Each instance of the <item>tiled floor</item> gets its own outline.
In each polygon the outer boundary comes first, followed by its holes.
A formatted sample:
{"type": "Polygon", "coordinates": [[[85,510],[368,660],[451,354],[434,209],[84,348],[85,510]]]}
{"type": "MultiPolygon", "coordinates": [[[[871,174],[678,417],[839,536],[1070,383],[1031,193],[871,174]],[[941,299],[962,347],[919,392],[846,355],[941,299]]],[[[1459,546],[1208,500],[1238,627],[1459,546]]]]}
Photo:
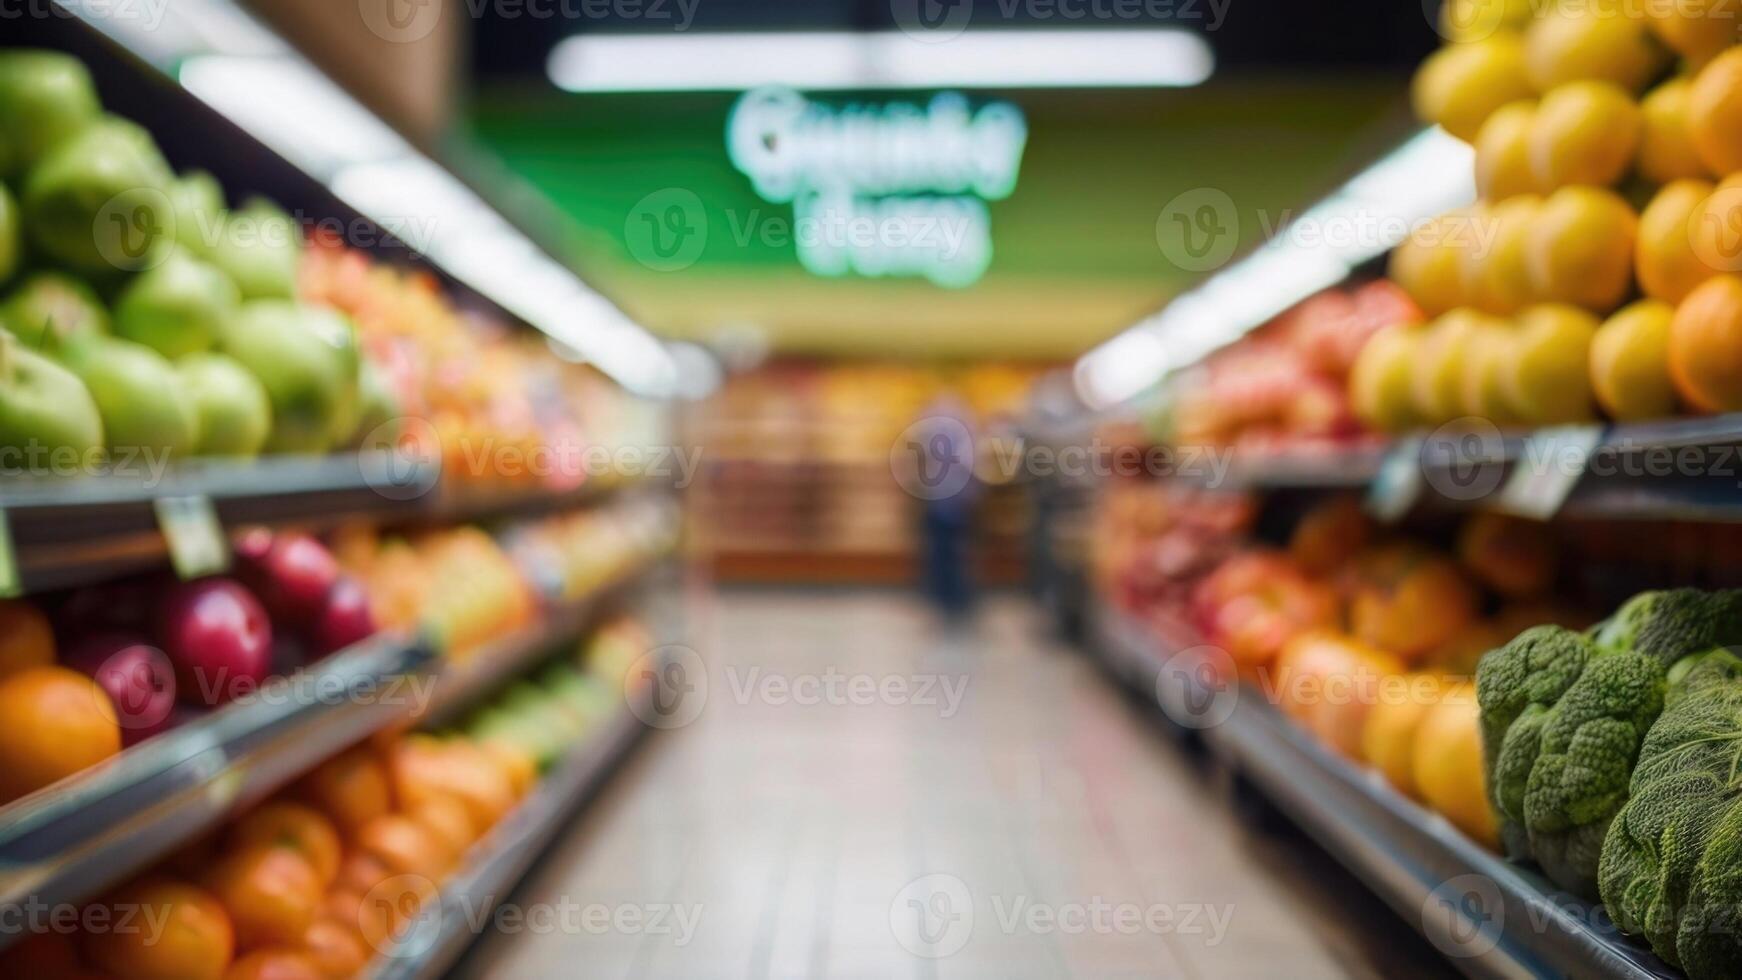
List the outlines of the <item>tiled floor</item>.
{"type": "Polygon", "coordinates": [[[947,638],[919,605],[892,593],[726,592],[693,644],[710,663],[704,710],[688,727],[653,735],[511,899],[547,929],[488,933],[457,971],[467,977],[1188,977],[1421,977],[1450,973],[1416,934],[1292,829],[1258,831],[1237,816],[1201,769],[1159,734],[1084,657],[1047,637],[1030,605],[1013,598],[992,600],[970,633],[947,638]]]}

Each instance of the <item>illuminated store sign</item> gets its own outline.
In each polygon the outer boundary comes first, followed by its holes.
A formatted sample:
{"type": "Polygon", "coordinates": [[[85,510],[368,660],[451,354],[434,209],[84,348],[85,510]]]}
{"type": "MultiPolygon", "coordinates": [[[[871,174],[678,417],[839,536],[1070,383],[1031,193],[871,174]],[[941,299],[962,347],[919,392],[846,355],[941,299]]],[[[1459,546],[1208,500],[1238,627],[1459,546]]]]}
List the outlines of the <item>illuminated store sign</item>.
{"type": "Polygon", "coordinates": [[[800,262],[818,276],[921,276],[945,287],[964,287],[981,279],[993,259],[988,202],[1005,199],[1014,189],[1027,136],[1026,120],[1009,102],[990,102],[974,110],[960,93],[940,93],[924,105],[903,102],[833,106],[814,102],[787,88],[763,88],[746,93],[734,106],[727,127],[728,151],[733,162],[766,201],[794,207],[794,236],[800,262]]]}

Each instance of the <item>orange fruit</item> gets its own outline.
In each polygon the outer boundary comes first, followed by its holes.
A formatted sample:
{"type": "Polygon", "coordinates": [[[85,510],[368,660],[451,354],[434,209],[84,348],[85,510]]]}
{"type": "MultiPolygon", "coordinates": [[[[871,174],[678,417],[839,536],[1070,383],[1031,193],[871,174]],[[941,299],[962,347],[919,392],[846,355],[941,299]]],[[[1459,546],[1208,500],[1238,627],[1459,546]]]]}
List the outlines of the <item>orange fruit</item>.
{"type": "Polygon", "coordinates": [[[205,881],[224,906],[235,926],[238,948],[245,950],[298,943],[319,910],[323,892],[319,876],[306,858],[288,848],[276,846],[256,846],[227,855],[208,875],[205,881]]]}
{"type": "Polygon", "coordinates": [[[334,884],[338,888],[366,892],[394,873],[376,857],[361,851],[350,851],[343,856],[334,884]]]}
{"type": "Polygon", "coordinates": [[[1661,185],[1677,179],[1704,178],[1708,173],[1691,137],[1688,121],[1688,108],[1692,87],[1691,79],[1684,76],[1669,80],[1651,91],[1640,104],[1643,125],[1636,170],[1648,181],[1661,185]]]}
{"type": "Polygon", "coordinates": [[[230,846],[234,851],[259,846],[282,846],[301,854],[316,872],[323,888],[331,885],[338,873],[341,856],[339,836],[331,821],[311,807],[289,801],[273,801],[256,808],[239,819],[230,831],[230,846]]]}
{"type": "Polygon", "coordinates": [[[1593,391],[1608,416],[1621,421],[1651,420],[1672,415],[1676,408],[1676,392],[1668,367],[1670,331],[1676,308],[1661,300],[1645,299],[1623,308],[1600,326],[1591,344],[1590,367],[1593,391]]]}
{"type": "Polygon", "coordinates": [[[305,952],[326,977],[336,980],[345,980],[358,974],[366,967],[370,958],[368,950],[356,927],[322,914],[310,927],[303,939],[302,947],[305,952]]]}
{"type": "Polygon", "coordinates": [[[468,809],[476,833],[480,835],[496,824],[514,805],[516,798],[512,784],[484,750],[464,739],[440,740],[425,736],[408,737],[394,750],[391,759],[395,795],[402,809],[408,810],[432,796],[447,795],[458,798],[468,809]]]}
{"type": "Polygon", "coordinates": [[[1619,181],[1628,171],[1638,151],[1644,127],[1642,110],[1627,92],[1611,83],[1595,79],[1565,83],[1544,95],[1533,115],[1529,149],[1531,168],[1536,187],[1546,191],[1570,185],[1609,186],[1619,181]]]}
{"type": "Polygon", "coordinates": [[[200,888],[168,877],[148,876],[120,889],[101,901],[115,910],[109,917],[115,928],[84,933],[84,952],[91,965],[125,980],[220,980],[233,955],[236,944],[231,921],[217,897],[200,888]],[[160,928],[120,928],[123,916],[132,922],[161,923],[160,928]]]}
{"type": "Polygon", "coordinates": [[[1602,313],[1614,309],[1630,292],[1638,218],[1625,200],[1605,188],[1563,187],[1545,200],[1532,221],[1526,248],[1526,258],[1534,295],[1544,300],[1564,302],[1602,313]]]}
{"type": "Polygon", "coordinates": [[[1531,159],[1530,145],[1535,126],[1536,102],[1528,100],[1506,104],[1492,113],[1478,132],[1474,142],[1476,158],[1476,183],[1481,198],[1492,204],[1520,194],[1533,193],[1539,190],[1531,159]]]}
{"type": "Polygon", "coordinates": [[[1672,182],[1661,189],[1640,215],[1635,252],[1635,265],[1641,289],[1647,296],[1673,304],[1678,303],[1694,288],[1716,273],[1696,252],[1696,227],[1694,217],[1712,195],[1715,186],[1703,180],[1686,179],[1672,182]]]}
{"type": "Polygon", "coordinates": [[[1533,94],[1526,76],[1524,43],[1511,32],[1498,32],[1482,40],[1444,46],[1423,62],[1412,83],[1412,102],[1419,118],[1439,125],[1462,140],[1473,140],[1487,118],[1499,107],[1533,94]]]}
{"type": "Polygon", "coordinates": [[[394,925],[393,910],[384,904],[366,901],[364,896],[371,893],[379,882],[368,891],[358,891],[347,889],[335,890],[326,896],[322,918],[352,930],[359,943],[370,948],[369,936],[382,936],[390,933],[394,925]]]}
{"type": "Polygon", "coordinates": [[[1538,92],[1546,92],[1572,81],[1593,80],[1609,82],[1631,91],[1638,91],[1668,62],[1668,54],[1641,21],[1592,4],[1552,5],[1528,27],[1525,36],[1527,76],[1538,92]]]}
{"type": "Polygon", "coordinates": [[[51,627],[47,618],[34,604],[20,600],[0,600],[0,680],[26,669],[54,665],[56,648],[51,627]]]}
{"type": "Polygon", "coordinates": [[[1664,44],[1685,57],[1695,66],[1701,66],[1742,39],[1737,32],[1742,26],[1735,0],[1674,0],[1673,3],[1648,3],[1643,6],[1648,25],[1664,44]]]}
{"type": "Polygon", "coordinates": [[[390,811],[392,803],[390,784],[386,769],[374,754],[363,748],[353,748],[322,764],[302,780],[296,794],[330,817],[343,835],[351,835],[371,820],[390,811]]]}
{"type": "Polygon", "coordinates": [[[524,751],[505,741],[491,740],[480,743],[480,748],[496,763],[498,768],[508,780],[516,798],[523,798],[538,782],[538,769],[536,760],[524,751]]]}
{"type": "Polygon", "coordinates": [[[307,951],[296,948],[267,948],[248,953],[237,959],[223,975],[224,980],[328,980],[327,975],[307,951]]]}
{"type": "Polygon", "coordinates": [[[1416,726],[1412,770],[1419,797],[1471,837],[1491,848],[1498,846],[1498,825],[1485,788],[1478,706],[1473,683],[1455,684],[1416,726]]]}
{"type": "Polygon", "coordinates": [[[408,811],[407,816],[437,838],[457,859],[464,856],[478,836],[467,808],[457,797],[437,794],[423,800],[408,811]]]}
{"type": "Polygon", "coordinates": [[[104,690],[83,674],[62,667],[29,667],[0,682],[0,802],[13,800],[81,771],[119,753],[121,746],[121,732],[113,706],[104,690]]]}
{"type": "Polygon", "coordinates": [[[1670,373],[1679,394],[1687,404],[1701,412],[1716,413],[1742,410],[1742,279],[1728,274],[1710,279],[1690,293],[1677,310],[1671,323],[1668,360],[1670,373]]]}
{"type": "Polygon", "coordinates": [[[435,835],[407,816],[390,814],[374,819],[359,832],[357,843],[364,852],[386,866],[392,875],[406,875],[436,881],[452,866],[456,856],[435,835]]]}
{"type": "Polygon", "coordinates": [[[1715,174],[1726,175],[1742,171],[1742,48],[1731,48],[1715,58],[1696,75],[1689,94],[1687,108],[1688,130],[1695,148],[1706,167],[1715,174]]]}
{"type": "Polygon", "coordinates": [[[1734,174],[1717,184],[1690,217],[1689,233],[1695,260],[1706,277],[1720,273],[1742,273],[1742,174],[1734,174]]]}

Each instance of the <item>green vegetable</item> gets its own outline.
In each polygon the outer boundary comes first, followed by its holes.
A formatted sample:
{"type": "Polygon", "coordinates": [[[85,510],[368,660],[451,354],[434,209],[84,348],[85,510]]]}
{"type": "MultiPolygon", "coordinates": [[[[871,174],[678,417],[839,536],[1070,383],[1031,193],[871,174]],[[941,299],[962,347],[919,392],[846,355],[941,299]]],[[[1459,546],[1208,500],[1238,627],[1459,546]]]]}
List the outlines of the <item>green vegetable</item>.
{"type": "Polygon", "coordinates": [[[1724,649],[1681,660],[1672,672],[1667,706],[1645,740],[1630,786],[1630,798],[1611,825],[1603,846],[1600,874],[1601,895],[1616,923],[1625,931],[1644,935],[1662,960],[1683,967],[1693,980],[1737,975],[1742,966],[1742,798],[1742,659],[1724,649]]]}
{"type": "Polygon", "coordinates": [[[1671,674],[1685,657],[1742,638],[1742,598],[1737,594],[1682,589],[1640,594],[1627,603],[1590,638],[1553,626],[1535,627],[1484,657],[1476,673],[1490,798],[1502,817],[1502,839],[1510,856],[1534,858],[1552,880],[1571,893],[1595,899],[1603,844],[1612,820],[1626,802],[1634,766],[1650,728],[1663,709],[1671,674]]]}
{"type": "Polygon", "coordinates": [[[0,183],[0,285],[10,280],[20,266],[22,251],[22,234],[17,202],[4,185],[0,183]]]}
{"type": "Polygon", "coordinates": [[[57,52],[18,49],[0,52],[0,178],[15,178],[29,169],[51,149],[79,133],[100,115],[100,105],[89,73],[77,59],[57,52]]]}
{"type": "Polygon", "coordinates": [[[29,173],[22,186],[22,204],[27,232],[43,256],[79,272],[101,275],[150,267],[155,249],[167,240],[173,219],[166,191],[172,180],[171,172],[147,133],[132,123],[112,117],[86,127],[81,133],[51,149],[29,173]]]}

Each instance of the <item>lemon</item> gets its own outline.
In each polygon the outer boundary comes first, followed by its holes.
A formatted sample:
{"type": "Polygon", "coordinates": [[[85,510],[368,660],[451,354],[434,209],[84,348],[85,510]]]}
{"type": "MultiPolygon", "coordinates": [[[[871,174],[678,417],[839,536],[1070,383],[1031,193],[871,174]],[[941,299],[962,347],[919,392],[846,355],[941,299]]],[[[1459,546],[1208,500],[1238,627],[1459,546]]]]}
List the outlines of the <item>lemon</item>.
{"type": "Polygon", "coordinates": [[[1679,303],[1693,289],[1717,271],[1701,260],[1697,251],[1693,218],[1715,191],[1715,186],[1706,180],[1686,179],[1673,182],[1663,187],[1640,215],[1635,253],[1635,266],[1641,289],[1647,296],[1673,304],[1679,303]]]}
{"type": "Polygon", "coordinates": [[[1637,163],[1638,174],[1655,184],[1665,184],[1678,179],[1706,177],[1708,172],[1693,143],[1688,125],[1688,105],[1692,84],[1688,77],[1677,77],[1666,82],[1651,91],[1641,103],[1643,127],[1637,163]]]}
{"type": "Polygon", "coordinates": [[[1526,257],[1530,225],[1543,200],[1535,195],[1519,195],[1488,208],[1488,224],[1480,230],[1485,239],[1473,280],[1465,283],[1470,305],[1489,313],[1508,315],[1535,300],[1526,257]]]}
{"type": "Polygon", "coordinates": [[[1534,124],[1536,105],[1534,101],[1520,101],[1505,105],[1491,114],[1479,131],[1474,143],[1477,188],[1484,201],[1497,202],[1520,194],[1533,193],[1538,189],[1531,162],[1530,145],[1534,124]]]}
{"type": "Polygon", "coordinates": [[[1419,118],[1439,125],[1463,140],[1472,141],[1490,114],[1501,106],[1533,94],[1526,77],[1524,44],[1516,35],[1500,32],[1478,42],[1446,45],[1429,57],[1419,69],[1412,84],[1412,101],[1419,118]]]}
{"type": "Polygon", "coordinates": [[[1567,82],[1582,80],[1605,80],[1635,93],[1653,78],[1668,61],[1668,52],[1658,43],[1642,21],[1597,4],[1575,3],[1552,6],[1529,27],[1524,38],[1527,51],[1527,78],[1537,90],[1544,93],[1567,82]]]}
{"type": "Polygon", "coordinates": [[[1735,0],[1676,0],[1670,3],[1660,1],[1644,5],[1647,26],[1670,48],[1685,57],[1693,65],[1700,67],[1741,39],[1742,22],[1735,0]]]}
{"type": "Polygon", "coordinates": [[[1427,316],[1435,316],[1464,303],[1462,255],[1452,246],[1456,239],[1451,228],[1464,212],[1454,212],[1423,224],[1393,250],[1388,263],[1388,276],[1411,297],[1427,316]]]}
{"type": "Polygon", "coordinates": [[[1625,91],[1609,82],[1586,80],[1567,83],[1546,94],[1536,109],[1530,135],[1530,162],[1537,186],[1544,191],[1575,184],[1610,186],[1625,176],[1639,148],[1643,125],[1641,109],[1625,91]]]}
{"type": "Polygon", "coordinates": [[[1467,344],[1460,387],[1462,412],[1467,416],[1487,419],[1497,425],[1507,425],[1516,421],[1510,410],[1503,388],[1503,378],[1506,366],[1513,358],[1511,346],[1516,329],[1511,322],[1495,318],[1480,325],[1467,344]]]}
{"type": "Polygon", "coordinates": [[[1363,346],[1350,373],[1350,402],[1356,414],[1375,429],[1390,432],[1404,431],[1416,425],[1419,421],[1414,409],[1413,384],[1413,365],[1424,331],[1417,325],[1395,325],[1376,332],[1363,346]]]}
{"type": "Polygon", "coordinates": [[[1710,171],[1721,176],[1742,171],[1742,47],[1729,49],[1715,58],[1698,73],[1691,87],[1687,108],[1688,129],[1693,143],[1701,159],[1710,171]]]}
{"type": "Polygon", "coordinates": [[[1591,345],[1600,323],[1587,311],[1565,304],[1551,303],[1530,307],[1519,314],[1511,344],[1511,357],[1503,369],[1500,387],[1510,410],[1522,421],[1536,425],[1571,424],[1588,420],[1594,415],[1589,366],[1591,345]]]}
{"type": "Polygon", "coordinates": [[[1629,304],[1599,326],[1591,344],[1590,361],[1591,383],[1598,402],[1612,418],[1622,421],[1648,420],[1668,416],[1676,410],[1676,396],[1668,365],[1670,330],[1676,307],[1658,300],[1648,299],[1629,304]]]}
{"type": "Polygon", "coordinates": [[[1464,413],[1463,387],[1466,359],[1470,346],[1482,331],[1496,328],[1498,319],[1467,307],[1450,311],[1429,323],[1419,342],[1412,364],[1413,405],[1416,413],[1426,424],[1440,424],[1457,418],[1464,413]]]}
{"type": "Polygon", "coordinates": [[[1600,313],[1612,310],[1626,297],[1631,288],[1633,259],[1638,220],[1631,207],[1615,193],[1605,189],[1579,186],[1559,189],[1542,204],[1531,224],[1526,250],[1526,259],[1534,295],[1542,299],[1567,303],[1600,313]]]}

